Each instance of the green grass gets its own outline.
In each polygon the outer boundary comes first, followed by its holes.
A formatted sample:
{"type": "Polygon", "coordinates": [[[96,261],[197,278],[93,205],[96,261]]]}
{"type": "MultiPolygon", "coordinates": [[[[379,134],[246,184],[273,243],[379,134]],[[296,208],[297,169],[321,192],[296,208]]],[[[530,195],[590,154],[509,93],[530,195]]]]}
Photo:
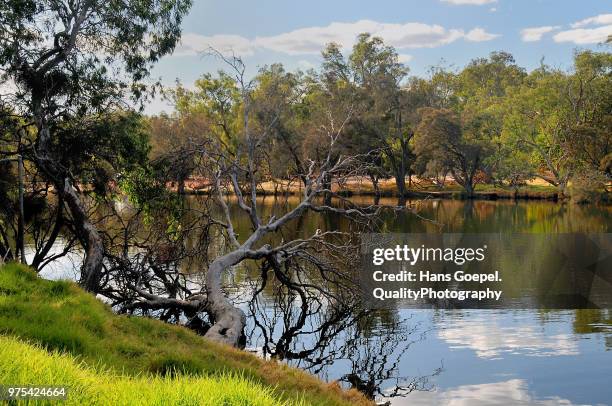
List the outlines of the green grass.
{"type": "Polygon", "coordinates": [[[287,405],[299,405],[304,403],[299,401],[283,402],[276,397],[274,389],[257,384],[241,376],[227,374],[213,377],[201,377],[183,376],[179,379],[168,376],[130,376],[120,375],[98,368],[89,367],[74,357],[57,351],[50,353],[40,347],[28,344],[12,337],[0,337],[0,382],[11,384],[45,386],[67,386],[67,397],[65,405],[159,405],[165,404],[180,405],[255,405],[260,406],[287,405]]]}
{"type": "MultiPolygon", "coordinates": [[[[251,354],[209,341],[183,327],[170,325],[154,319],[114,315],[109,307],[71,282],[42,280],[32,271],[16,264],[9,264],[0,269],[0,335],[16,337],[52,352],[57,351],[78,358],[84,365],[97,371],[105,370],[107,375],[139,377],[143,379],[175,379],[171,382],[179,382],[182,374],[226,380],[229,374],[273,391],[280,401],[297,402],[304,400],[305,404],[324,405],[371,404],[355,390],[344,391],[336,383],[326,384],[313,376],[283,363],[263,360],[251,354]]],[[[130,381],[123,378],[117,381],[117,385],[141,385],[143,381],[130,381]]]]}

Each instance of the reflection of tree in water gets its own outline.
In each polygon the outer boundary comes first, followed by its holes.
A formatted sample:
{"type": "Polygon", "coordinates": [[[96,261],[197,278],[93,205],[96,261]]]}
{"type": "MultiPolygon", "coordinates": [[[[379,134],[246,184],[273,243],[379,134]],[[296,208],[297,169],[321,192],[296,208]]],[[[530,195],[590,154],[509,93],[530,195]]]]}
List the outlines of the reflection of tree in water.
{"type": "Polygon", "coordinates": [[[347,340],[342,353],[342,358],[350,361],[351,366],[350,372],[343,375],[341,380],[348,382],[351,386],[360,390],[372,399],[378,396],[388,398],[405,396],[413,391],[431,390],[433,386],[429,379],[442,371],[441,367],[433,371],[430,375],[420,376],[404,376],[400,374],[400,362],[411,346],[415,343],[425,339],[426,332],[421,330],[420,324],[410,325],[408,320],[395,320],[394,314],[383,311],[383,314],[372,314],[368,320],[378,322],[379,317],[387,320],[379,326],[367,326],[365,330],[360,324],[353,325],[353,337],[347,340]]]}
{"type": "Polygon", "coordinates": [[[387,224],[389,231],[400,232],[440,232],[439,224],[443,225],[442,232],[531,232],[548,233],[571,232],[610,232],[611,228],[608,221],[610,208],[605,206],[585,205],[587,206],[561,204],[549,201],[535,201],[503,200],[490,201],[482,200],[425,200],[417,203],[420,216],[414,216],[410,211],[395,213],[383,213],[383,219],[387,224]],[[424,221],[420,217],[435,220],[435,223],[424,221]]]}
{"type": "Polygon", "coordinates": [[[606,348],[612,348],[612,309],[576,309],[574,314],[573,329],[576,334],[584,334],[601,333],[605,334],[605,344],[606,348]]]}
{"type": "Polygon", "coordinates": [[[442,369],[435,370],[431,375],[414,377],[400,375],[400,362],[413,343],[424,340],[426,331],[422,331],[420,324],[411,325],[408,320],[398,320],[397,312],[389,310],[367,311],[360,306],[356,285],[349,279],[336,275],[330,278],[328,273],[305,269],[303,265],[296,262],[280,266],[266,261],[262,266],[261,283],[253,287],[255,293],[249,305],[252,327],[246,339],[258,347],[264,356],[288,361],[317,375],[327,375],[332,364],[342,365],[342,372],[335,377],[347,386],[358,389],[372,399],[378,396],[389,397],[404,396],[415,390],[428,390],[432,388],[429,378],[440,373],[442,369]]]}

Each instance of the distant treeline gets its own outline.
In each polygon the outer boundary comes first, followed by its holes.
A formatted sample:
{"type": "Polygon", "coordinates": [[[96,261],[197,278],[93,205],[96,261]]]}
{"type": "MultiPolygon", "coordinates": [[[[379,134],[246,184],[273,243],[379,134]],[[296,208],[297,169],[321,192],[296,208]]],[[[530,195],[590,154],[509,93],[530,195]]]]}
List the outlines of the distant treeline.
{"type": "Polygon", "coordinates": [[[513,56],[505,52],[492,52],[488,58],[476,58],[461,70],[440,66],[431,67],[427,78],[410,76],[408,67],[400,63],[397,51],[378,38],[362,33],[349,56],[343,55],[338,45],[330,43],[322,53],[322,67],[304,72],[288,72],[279,64],[265,66],[247,87],[250,91],[246,99],[233,72],[202,75],[193,88],[179,85],[168,93],[176,108],[174,113],[149,118],[154,158],[165,161],[174,178],[181,186],[197,166],[197,149],[211,137],[229,146],[238,144],[244,130],[244,114],[250,114],[262,137],[269,159],[261,164],[259,179],[288,179],[305,172],[309,162],[318,160],[325,131],[321,129],[322,116],[328,114],[330,99],[337,110],[347,112],[346,119],[334,123],[344,133],[335,147],[337,156],[358,156],[365,164],[358,175],[368,177],[378,194],[380,179],[395,178],[398,196],[406,193],[406,178],[412,175],[427,178],[442,187],[450,176],[463,187],[467,195],[473,195],[476,183],[489,183],[517,189],[531,179],[540,178],[579,201],[592,200],[608,189],[612,171],[612,54],[604,50],[597,52],[585,50],[575,52],[573,70],[564,71],[544,64],[530,72],[516,64],[513,56]]]}

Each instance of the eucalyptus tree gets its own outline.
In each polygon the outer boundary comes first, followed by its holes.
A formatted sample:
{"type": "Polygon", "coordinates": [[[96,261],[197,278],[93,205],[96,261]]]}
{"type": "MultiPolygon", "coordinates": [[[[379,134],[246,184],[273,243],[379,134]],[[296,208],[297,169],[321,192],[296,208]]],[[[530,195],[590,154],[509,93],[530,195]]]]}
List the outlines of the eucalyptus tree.
{"type": "Polygon", "coordinates": [[[543,65],[528,76],[522,85],[513,89],[506,101],[507,105],[504,123],[504,143],[514,146],[513,150],[527,155],[529,159],[524,162],[531,170],[533,176],[539,177],[564,192],[573,176],[586,170],[604,173],[608,170],[605,163],[611,151],[612,142],[610,128],[612,55],[606,52],[581,51],[575,55],[573,72],[566,72],[543,65]]]}
{"type": "Polygon", "coordinates": [[[564,72],[550,70],[544,66],[529,75],[524,84],[510,93],[507,100],[508,108],[504,123],[504,143],[512,146],[508,151],[512,159],[516,159],[518,153],[527,152],[528,159],[523,161],[524,166],[529,168],[532,177],[537,176],[552,185],[564,190],[575,168],[576,161],[571,158],[570,151],[563,146],[568,138],[567,128],[564,124],[565,116],[569,114],[568,105],[564,102],[563,93],[567,83],[567,78],[564,72]]]}
{"type": "Polygon", "coordinates": [[[415,141],[415,150],[418,154],[429,157],[434,161],[442,163],[450,172],[457,183],[463,187],[468,196],[472,196],[477,182],[477,173],[482,167],[483,161],[487,154],[487,139],[482,142],[473,136],[475,132],[465,128],[458,114],[448,109],[425,108],[421,111],[422,116],[421,121],[417,129],[415,141]]]}
{"type": "Polygon", "coordinates": [[[571,107],[571,114],[567,117],[570,134],[568,142],[568,147],[579,161],[581,165],[589,170],[602,172],[609,177],[612,175],[612,169],[609,162],[612,161],[612,53],[606,52],[581,51],[575,54],[574,63],[574,71],[569,77],[569,82],[566,89],[563,93],[571,107]]]}
{"type": "MultiPolygon", "coordinates": [[[[81,271],[81,283],[92,292],[99,289],[104,248],[99,233],[90,219],[79,192],[75,190],[83,173],[83,164],[107,159],[99,154],[101,145],[121,147],[113,138],[121,135],[109,130],[104,122],[109,120],[108,115],[121,109],[130,109],[125,100],[130,94],[134,101],[142,100],[147,88],[147,79],[152,65],[164,55],[172,52],[180,36],[180,23],[192,4],[190,0],[161,0],[154,2],[135,0],[121,2],[84,0],[7,0],[0,3],[0,80],[3,86],[13,90],[2,96],[2,105],[10,105],[22,122],[22,127],[14,136],[11,152],[21,154],[43,179],[51,184],[70,214],[76,235],[85,249],[85,257],[81,271]]],[[[114,164],[120,163],[121,159],[114,159],[114,164]]]]}
{"type": "Polygon", "coordinates": [[[346,147],[350,152],[363,155],[369,164],[368,174],[372,181],[375,190],[378,194],[378,178],[387,174],[387,168],[396,181],[398,194],[402,199],[406,192],[405,177],[410,172],[413,159],[410,142],[417,123],[410,120],[414,111],[413,99],[403,87],[408,71],[407,67],[400,62],[398,53],[394,48],[385,44],[381,38],[364,33],[359,35],[350,55],[346,59],[342,54],[338,45],[330,43],[323,53],[324,62],[321,76],[326,86],[337,94],[345,94],[344,99],[352,102],[355,109],[354,117],[349,123],[349,137],[346,147]]]}
{"type": "Polygon", "coordinates": [[[261,68],[256,78],[256,86],[253,93],[253,107],[254,125],[261,129],[269,126],[270,136],[267,141],[268,147],[266,153],[268,157],[268,164],[261,169],[270,171],[267,175],[261,174],[278,187],[277,182],[287,182],[287,189],[297,186],[305,186],[305,179],[296,178],[296,174],[303,174],[308,163],[307,158],[308,148],[305,148],[311,124],[311,112],[313,108],[313,91],[315,84],[312,75],[306,75],[301,72],[287,72],[281,64],[274,64],[261,68]],[[288,184],[292,180],[297,180],[298,185],[288,184]]]}
{"type": "Polygon", "coordinates": [[[501,158],[501,152],[505,151],[502,136],[503,121],[505,112],[504,103],[509,91],[523,83],[526,76],[525,69],[517,65],[513,56],[506,52],[493,52],[486,58],[477,58],[471,61],[456,77],[455,90],[457,98],[455,109],[460,115],[462,123],[465,142],[480,146],[481,153],[478,171],[482,174],[482,178],[487,181],[493,180],[500,169],[500,164],[510,162],[501,158]]]}

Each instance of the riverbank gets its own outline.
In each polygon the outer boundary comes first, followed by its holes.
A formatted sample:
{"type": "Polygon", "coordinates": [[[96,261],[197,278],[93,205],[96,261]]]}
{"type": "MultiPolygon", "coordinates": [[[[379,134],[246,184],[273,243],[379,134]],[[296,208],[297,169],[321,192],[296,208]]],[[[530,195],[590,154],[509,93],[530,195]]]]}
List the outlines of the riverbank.
{"type": "Polygon", "coordinates": [[[309,374],[280,362],[263,360],[249,353],[211,342],[185,328],[144,317],[131,317],[114,314],[109,307],[71,282],[42,280],[32,271],[16,264],[8,264],[0,269],[0,333],[4,335],[0,348],[0,380],[8,382],[4,377],[21,378],[23,382],[10,382],[16,384],[38,382],[25,365],[17,365],[10,355],[25,351],[40,359],[45,368],[36,371],[54,382],[66,375],[81,395],[99,399],[98,404],[104,404],[104,399],[115,399],[107,390],[124,391],[121,397],[129,404],[141,404],[138,398],[142,388],[147,387],[150,404],[163,402],[168,396],[183,396],[193,404],[217,404],[219,398],[222,404],[244,404],[259,399],[255,404],[354,405],[367,405],[372,404],[356,390],[345,391],[336,383],[327,384],[309,374]],[[200,383],[211,391],[195,390],[179,393],[184,387],[186,381],[197,387],[200,383]]]}
{"type": "MultiPolygon", "coordinates": [[[[518,188],[513,188],[496,185],[482,184],[476,185],[474,194],[469,197],[462,187],[453,181],[449,181],[442,187],[435,185],[429,180],[413,179],[412,183],[407,181],[407,188],[404,197],[409,198],[469,199],[479,199],[490,200],[505,199],[528,200],[544,200],[557,201],[566,199],[557,188],[543,181],[535,179],[518,188]]],[[[332,184],[332,190],[342,196],[356,196],[389,197],[398,198],[397,186],[394,179],[379,180],[378,193],[370,181],[364,178],[353,178],[338,184],[332,184]]],[[[297,195],[302,193],[302,186],[297,182],[291,182],[277,180],[260,183],[257,194],[262,196],[281,195],[297,195]]],[[[186,181],[183,189],[185,194],[207,194],[210,190],[210,183],[203,179],[193,178],[186,181]]],[[[171,184],[167,186],[173,190],[177,190],[177,184],[171,184]]]]}

